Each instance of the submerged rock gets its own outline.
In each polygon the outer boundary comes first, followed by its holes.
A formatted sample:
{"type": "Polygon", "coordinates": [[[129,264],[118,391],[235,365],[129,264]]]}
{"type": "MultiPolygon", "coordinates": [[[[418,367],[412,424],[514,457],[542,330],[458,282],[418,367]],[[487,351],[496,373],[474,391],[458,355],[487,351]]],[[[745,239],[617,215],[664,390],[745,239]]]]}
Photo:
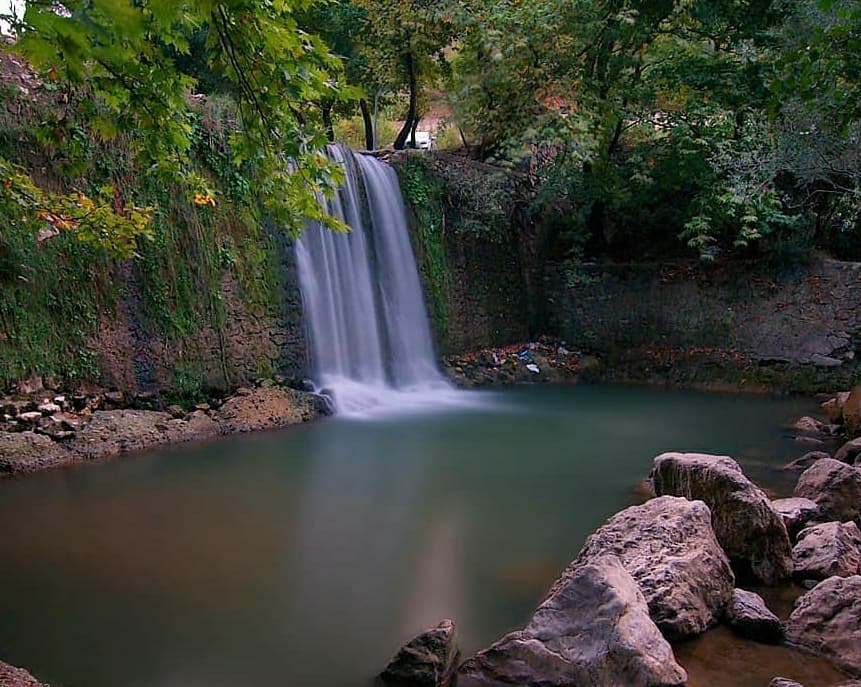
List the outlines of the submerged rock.
{"type": "Polygon", "coordinates": [[[785,678],[780,677],[776,677],[769,682],[769,687],[805,687],[797,682],[793,680],[785,678]]]}
{"type": "Polygon", "coordinates": [[[797,543],[793,550],[794,576],[800,580],[815,579],[819,580],[834,576],[846,577],[861,574],[861,533],[855,523],[850,521],[845,523],[833,522],[825,523],[806,528],[800,532],[797,543]]]}
{"type": "Polygon", "coordinates": [[[650,618],[646,601],[637,584],[615,556],[604,556],[585,564],[573,564],[566,570],[523,630],[510,634],[464,663],[458,671],[457,687],[493,687],[535,685],[543,687],[668,687],[685,684],[687,673],[675,660],[672,649],[650,618]]]}
{"type": "Polygon", "coordinates": [[[861,520],[861,471],[842,462],[832,459],[825,459],[817,462],[802,474],[794,492],[795,496],[812,499],[819,506],[822,518],[831,521],[861,520]]]}
{"type": "Polygon", "coordinates": [[[844,577],[832,577],[822,582],[799,599],[786,625],[786,637],[789,642],[829,658],[837,667],[855,677],[861,677],[861,576],[844,577]]]}
{"type": "Polygon", "coordinates": [[[717,541],[711,525],[711,512],[701,501],[690,501],[684,498],[664,496],[624,510],[611,518],[589,537],[575,563],[586,564],[608,554],[617,556],[625,569],[636,581],[647,602],[651,618],[668,638],[677,639],[702,633],[718,621],[733,595],[734,579],[727,557],[717,541]]]}
{"type": "Polygon", "coordinates": [[[819,513],[819,508],[817,504],[810,499],[798,497],[788,497],[790,498],[778,499],[771,502],[772,507],[780,514],[791,538],[793,538],[810,522],[818,517],[819,513]]]}
{"type": "Polygon", "coordinates": [[[819,460],[832,457],[829,454],[823,451],[812,451],[807,453],[806,453],[797,459],[785,465],[784,469],[796,472],[802,472],[819,460]]]}
{"type": "Polygon", "coordinates": [[[387,687],[446,687],[450,682],[454,672],[455,664],[458,655],[456,629],[454,622],[446,618],[437,626],[422,633],[403,646],[380,675],[379,682],[387,687]]]}
{"type": "Polygon", "coordinates": [[[739,635],[753,640],[769,643],[779,643],[783,636],[783,628],[780,620],[766,605],[763,599],[758,595],[752,592],[740,589],[735,589],[728,607],[726,617],[728,625],[739,635]]]}
{"type": "Polygon", "coordinates": [[[774,509],[765,493],[747,478],[738,464],[731,457],[691,453],[666,453],[655,457],[651,475],[656,493],[660,495],[667,494],[705,501],[711,512],[712,523],[717,539],[727,554],[737,575],[741,578],[772,585],[789,577],[792,569],[790,540],[782,517],[774,509]]]}

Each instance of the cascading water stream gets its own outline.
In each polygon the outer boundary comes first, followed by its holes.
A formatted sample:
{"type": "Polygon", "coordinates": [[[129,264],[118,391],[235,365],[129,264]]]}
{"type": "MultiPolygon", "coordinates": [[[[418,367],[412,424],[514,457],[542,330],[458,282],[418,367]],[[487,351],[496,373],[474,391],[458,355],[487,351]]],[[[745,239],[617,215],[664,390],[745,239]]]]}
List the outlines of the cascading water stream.
{"type": "Polygon", "coordinates": [[[316,224],[308,227],[296,245],[300,282],[311,349],[314,380],[319,388],[330,390],[338,413],[356,415],[448,404],[465,396],[455,391],[437,367],[421,286],[409,237],[406,214],[396,174],[391,167],[369,155],[355,155],[345,146],[330,146],[329,156],[345,167],[345,183],[327,204],[329,212],[351,226],[351,232],[339,234],[316,224]]]}

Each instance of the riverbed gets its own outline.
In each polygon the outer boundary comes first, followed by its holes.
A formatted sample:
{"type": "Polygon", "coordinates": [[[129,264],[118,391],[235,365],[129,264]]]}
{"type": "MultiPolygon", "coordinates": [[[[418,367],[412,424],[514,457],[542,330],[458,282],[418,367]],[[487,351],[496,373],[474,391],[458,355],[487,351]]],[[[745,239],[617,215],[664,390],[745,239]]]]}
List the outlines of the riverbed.
{"type": "MultiPolygon", "coordinates": [[[[750,477],[778,496],[789,493],[794,480],[778,467],[809,449],[795,442],[789,427],[796,418],[816,409],[809,400],[690,393],[619,387],[532,387],[474,394],[469,403],[367,419],[332,418],[285,431],[244,437],[0,481],[0,658],[29,669],[55,687],[247,687],[355,687],[366,684],[404,640],[447,616],[457,620],[462,650],[468,654],[521,625],[587,536],[611,514],[645,498],[642,486],[654,456],[668,449],[722,453],[738,458],[750,477]]],[[[722,634],[714,641],[683,647],[681,660],[713,687],[760,684],[746,675],[732,674],[716,652],[737,653],[722,634]]],[[[827,684],[835,674],[820,662],[782,648],[763,671],[795,670],[827,684]]]]}

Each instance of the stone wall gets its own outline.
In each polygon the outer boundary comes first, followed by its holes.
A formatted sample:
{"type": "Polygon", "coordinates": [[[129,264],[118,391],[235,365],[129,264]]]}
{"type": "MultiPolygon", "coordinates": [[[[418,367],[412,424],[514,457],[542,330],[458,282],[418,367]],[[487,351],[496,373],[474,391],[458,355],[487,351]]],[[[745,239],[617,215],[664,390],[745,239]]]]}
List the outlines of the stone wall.
{"type": "MultiPolygon", "coordinates": [[[[444,240],[447,274],[444,307],[447,315],[444,327],[435,326],[437,344],[441,354],[452,354],[511,343],[527,341],[529,337],[527,301],[522,279],[520,258],[515,237],[513,233],[502,242],[490,242],[479,237],[450,234],[444,240]]],[[[426,296],[432,299],[433,295],[426,292],[426,296]]],[[[431,302],[430,311],[435,308],[431,302]]]]}
{"type": "Polygon", "coordinates": [[[286,240],[281,247],[283,284],[271,307],[265,309],[249,307],[235,274],[224,272],[217,297],[223,305],[225,314],[223,327],[216,327],[210,322],[203,323],[197,331],[184,338],[172,338],[151,333],[144,324],[141,310],[139,281],[133,264],[127,265],[123,272],[128,296],[120,303],[114,316],[103,321],[93,347],[99,351],[100,382],[105,386],[131,392],[180,389],[184,386],[198,384],[210,391],[227,391],[260,377],[280,374],[293,379],[301,379],[306,367],[306,344],[302,322],[302,305],[292,247],[286,240]]]}
{"type": "Polygon", "coordinates": [[[853,381],[861,352],[861,263],[848,263],[821,258],[806,268],[781,277],[753,265],[745,267],[735,263],[726,269],[697,265],[593,265],[583,267],[574,286],[567,284],[562,270],[552,267],[547,270],[548,313],[547,328],[577,348],[618,358],[638,356],[658,360],[660,352],[678,351],[755,364],[758,368],[806,369],[824,381],[829,378],[853,381]]]}

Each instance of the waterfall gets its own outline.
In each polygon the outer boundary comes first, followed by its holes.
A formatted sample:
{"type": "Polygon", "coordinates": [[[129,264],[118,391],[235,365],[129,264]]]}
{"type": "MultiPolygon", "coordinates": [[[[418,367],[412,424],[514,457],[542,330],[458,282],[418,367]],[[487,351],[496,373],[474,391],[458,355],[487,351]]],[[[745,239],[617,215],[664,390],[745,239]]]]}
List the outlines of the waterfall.
{"type": "Polygon", "coordinates": [[[405,210],[395,170],[370,155],[355,155],[345,146],[330,146],[328,155],[345,168],[345,183],[327,203],[328,212],[350,225],[350,233],[337,233],[316,224],[309,226],[296,244],[297,261],[312,360],[311,364],[315,385],[331,392],[338,413],[358,415],[384,410],[422,407],[450,399],[455,392],[438,369],[414,254],[410,242],[405,210]]]}

